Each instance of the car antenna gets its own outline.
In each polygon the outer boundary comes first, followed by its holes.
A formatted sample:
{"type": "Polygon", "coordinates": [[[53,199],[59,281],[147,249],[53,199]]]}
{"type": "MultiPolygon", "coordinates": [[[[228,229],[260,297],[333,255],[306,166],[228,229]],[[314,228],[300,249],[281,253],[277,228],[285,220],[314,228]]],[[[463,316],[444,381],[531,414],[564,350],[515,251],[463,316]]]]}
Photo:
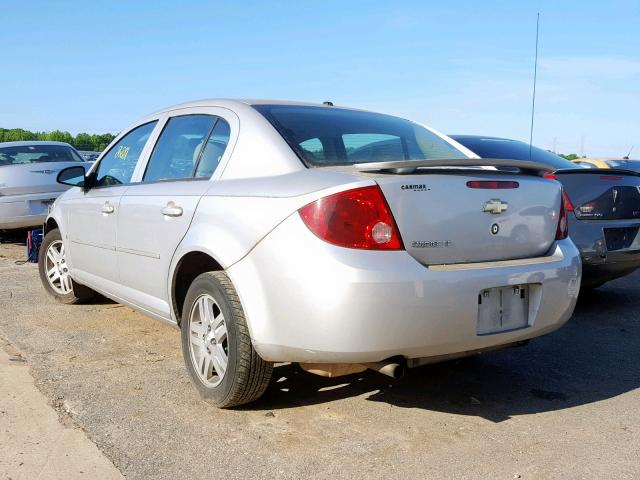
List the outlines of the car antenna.
{"type": "Polygon", "coordinates": [[[531,121],[530,132],[529,161],[532,157],[532,145],[534,125],[534,116],[535,110],[536,90],[537,72],[538,50],[539,28],[540,12],[537,13],[536,30],[535,52],[534,69],[533,87],[532,104],[531,121]]]}
{"type": "Polygon", "coordinates": [[[631,153],[633,150],[635,145],[632,145],[629,151],[626,156],[623,157],[624,160],[629,160],[630,158],[631,153]]]}

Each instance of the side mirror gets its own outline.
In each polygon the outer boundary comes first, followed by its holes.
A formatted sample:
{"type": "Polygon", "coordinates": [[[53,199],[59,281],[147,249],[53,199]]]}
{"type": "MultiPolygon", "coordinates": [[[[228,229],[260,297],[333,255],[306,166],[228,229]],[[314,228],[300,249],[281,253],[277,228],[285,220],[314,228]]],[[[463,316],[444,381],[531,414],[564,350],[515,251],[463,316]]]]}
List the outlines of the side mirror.
{"type": "Polygon", "coordinates": [[[86,179],[85,174],[86,176],[85,168],[82,166],[73,166],[62,169],[58,174],[56,181],[61,184],[80,187],[84,188],[86,183],[85,181],[86,179]]]}

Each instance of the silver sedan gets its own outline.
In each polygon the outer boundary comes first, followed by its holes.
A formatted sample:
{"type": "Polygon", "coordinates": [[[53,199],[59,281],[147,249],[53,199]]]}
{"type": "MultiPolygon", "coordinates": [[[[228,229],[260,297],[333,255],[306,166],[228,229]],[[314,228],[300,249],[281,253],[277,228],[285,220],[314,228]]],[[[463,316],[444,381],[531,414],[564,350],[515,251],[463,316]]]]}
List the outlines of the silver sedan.
{"type": "Polygon", "coordinates": [[[46,222],[46,235],[41,248],[40,273],[45,288],[61,302],[74,303],[100,293],[181,329],[184,360],[192,381],[203,397],[222,408],[250,402],[261,396],[269,383],[274,362],[299,362],[306,371],[327,376],[345,375],[371,368],[397,378],[406,367],[518,344],[559,328],[572,314],[581,281],[580,255],[567,235],[567,224],[560,184],[542,177],[545,166],[527,161],[479,159],[463,146],[433,129],[393,116],[327,105],[272,101],[206,100],[172,107],[147,116],[123,131],[89,171],[74,166],[59,173],[59,182],[76,186],[57,199],[46,222]],[[495,166],[514,167],[500,173],[495,166]]]}
{"type": "Polygon", "coordinates": [[[83,164],[84,160],[70,144],[60,142],[26,141],[24,142],[8,142],[0,143],[0,229],[13,229],[40,226],[44,223],[48,210],[48,206],[64,191],[70,187],[56,183],[56,177],[59,171],[69,166],[83,164]]]}

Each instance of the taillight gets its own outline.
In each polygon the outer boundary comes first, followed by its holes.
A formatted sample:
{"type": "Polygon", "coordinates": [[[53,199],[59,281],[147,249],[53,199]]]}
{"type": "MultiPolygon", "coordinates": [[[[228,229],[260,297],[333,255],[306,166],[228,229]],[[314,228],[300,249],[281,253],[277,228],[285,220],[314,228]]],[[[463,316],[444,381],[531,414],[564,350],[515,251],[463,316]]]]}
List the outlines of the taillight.
{"type": "Polygon", "coordinates": [[[380,188],[376,185],[343,191],[317,200],[299,209],[299,213],[306,226],[317,236],[323,240],[333,244],[348,248],[378,250],[400,250],[404,248],[399,232],[389,207],[380,188]]]}
{"type": "Polygon", "coordinates": [[[558,222],[556,234],[556,240],[560,240],[564,239],[568,237],[568,227],[567,210],[565,205],[565,201],[566,195],[563,189],[563,194],[561,198],[561,203],[558,222]]]}
{"type": "MultiPolygon", "coordinates": [[[[562,190],[564,203],[566,211],[569,212],[574,212],[574,208],[564,188],[562,190]]],[[[559,181],[558,179],[553,173],[547,172],[543,174],[544,178],[546,178],[560,182],[559,181]]]]}

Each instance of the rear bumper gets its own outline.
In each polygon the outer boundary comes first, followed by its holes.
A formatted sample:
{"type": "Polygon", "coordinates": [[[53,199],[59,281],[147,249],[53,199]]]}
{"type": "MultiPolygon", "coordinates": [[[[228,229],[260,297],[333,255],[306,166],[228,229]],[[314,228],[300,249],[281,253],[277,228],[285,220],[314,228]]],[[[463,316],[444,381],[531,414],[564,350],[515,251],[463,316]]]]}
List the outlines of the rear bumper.
{"type": "Polygon", "coordinates": [[[579,288],[581,269],[579,253],[570,239],[555,242],[550,256],[527,260],[433,267],[427,268],[404,251],[378,252],[340,248],[321,241],[306,228],[297,215],[292,215],[264,239],[244,258],[229,268],[228,272],[238,292],[246,314],[255,348],[265,360],[275,361],[322,362],[372,362],[398,355],[410,358],[428,357],[493,347],[528,339],[555,330],[568,320],[573,311],[579,288]],[[489,335],[477,335],[478,295],[483,289],[520,284],[531,284],[529,325],[522,329],[489,335]]]}
{"type": "Polygon", "coordinates": [[[13,229],[39,226],[43,224],[48,213],[47,203],[55,200],[62,192],[46,192],[46,193],[23,195],[0,198],[0,229],[13,229]]]}
{"type": "Polygon", "coordinates": [[[607,250],[607,247],[604,230],[610,228],[640,227],[640,220],[618,221],[577,220],[576,216],[569,214],[569,231],[572,239],[580,252],[583,265],[583,273],[582,286],[589,286],[596,285],[628,274],[640,267],[640,238],[637,238],[631,248],[612,251],[607,250]]]}

